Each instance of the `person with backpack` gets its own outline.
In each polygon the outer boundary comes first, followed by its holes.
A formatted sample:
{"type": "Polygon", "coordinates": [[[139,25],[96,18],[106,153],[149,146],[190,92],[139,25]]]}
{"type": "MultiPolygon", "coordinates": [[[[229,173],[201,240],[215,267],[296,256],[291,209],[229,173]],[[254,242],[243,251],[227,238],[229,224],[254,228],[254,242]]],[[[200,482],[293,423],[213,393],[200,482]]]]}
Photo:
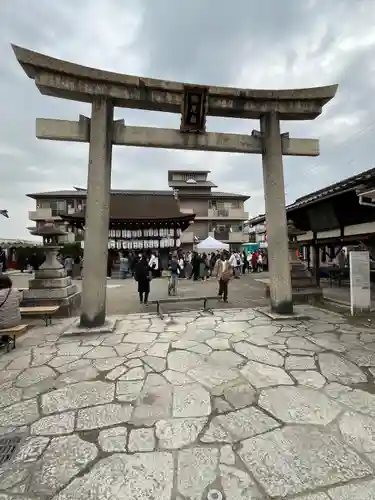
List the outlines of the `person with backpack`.
{"type": "Polygon", "coordinates": [[[228,303],[228,285],[233,276],[233,268],[230,263],[229,258],[229,253],[225,250],[217,260],[215,264],[214,273],[218,280],[219,286],[218,294],[220,298],[222,298],[224,302],[228,303]]]}

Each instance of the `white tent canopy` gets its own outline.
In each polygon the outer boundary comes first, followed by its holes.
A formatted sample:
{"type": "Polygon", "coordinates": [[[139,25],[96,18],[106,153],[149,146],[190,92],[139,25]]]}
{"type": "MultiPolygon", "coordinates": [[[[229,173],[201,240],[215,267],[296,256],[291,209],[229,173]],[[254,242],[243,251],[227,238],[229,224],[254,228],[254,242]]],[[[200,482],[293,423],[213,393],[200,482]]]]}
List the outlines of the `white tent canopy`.
{"type": "Polygon", "coordinates": [[[204,240],[197,245],[196,246],[196,250],[199,252],[211,252],[217,250],[229,250],[229,244],[224,243],[210,236],[204,240]]]}

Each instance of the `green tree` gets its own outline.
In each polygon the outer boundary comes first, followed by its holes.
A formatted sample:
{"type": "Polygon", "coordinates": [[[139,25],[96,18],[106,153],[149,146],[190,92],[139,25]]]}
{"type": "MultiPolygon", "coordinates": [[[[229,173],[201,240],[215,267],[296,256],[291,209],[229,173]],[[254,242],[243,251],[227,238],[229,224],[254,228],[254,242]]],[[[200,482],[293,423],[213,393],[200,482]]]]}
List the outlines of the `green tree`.
{"type": "Polygon", "coordinates": [[[66,243],[61,246],[60,251],[60,255],[64,258],[68,256],[72,257],[74,259],[77,257],[82,257],[83,253],[83,251],[79,242],[75,242],[71,243],[66,243]]]}

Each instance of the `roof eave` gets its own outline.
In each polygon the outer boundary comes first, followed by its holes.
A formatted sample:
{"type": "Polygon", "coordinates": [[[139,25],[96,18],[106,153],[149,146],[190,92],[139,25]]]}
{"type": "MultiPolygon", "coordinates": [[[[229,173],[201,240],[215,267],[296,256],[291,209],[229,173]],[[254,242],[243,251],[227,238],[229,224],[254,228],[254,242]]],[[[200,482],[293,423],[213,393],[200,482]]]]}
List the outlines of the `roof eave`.
{"type": "MultiPolygon", "coordinates": [[[[110,217],[110,222],[119,222],[119,223],[143,221],[159,222],[168,221],[168,220],[173,221],[193,221],[197,215],[193,213],[185,214],[181,213],[181,214],[174,217],[162,217],[156,218],[144,217],[124,218],[110,217]]],[[[63,220],[80,221],[85,221],[85,215],[84,211],[79,213],[71,214],[61,214],[60,216],[63,220]]]]}
{"type": "Polygon", "coordinates": [[[204,174],[208,174],[212,172],[209,170],[197,170],[193,169],[189,170],[188,169],[180,170],[175,170],[172,169],[168,170],[168,174],[171,173],[191,173],[204,174]]]}
{"type": "Polygon", "coordinates": [[[243,200],[245,201],[250,199],[252,197],[249,195],[240,194],[232,193],[219,193],[211,192],[211,197],[215,197],[220,198],[225,197],[230,198],[243,200]]]}
{"type": "Polygon", "coordinates": [[[37,199],[48,198],[48,199],[53,198],[67,198],[71,197],[76,198],[82,198],[83,193],[86,197],[86,192],[84,192],[72,191],[71,193],[67,192],[63,193],[48,192],[44,193],[34,193],[26,194],[27,197],[37,200],[37,199]]]}

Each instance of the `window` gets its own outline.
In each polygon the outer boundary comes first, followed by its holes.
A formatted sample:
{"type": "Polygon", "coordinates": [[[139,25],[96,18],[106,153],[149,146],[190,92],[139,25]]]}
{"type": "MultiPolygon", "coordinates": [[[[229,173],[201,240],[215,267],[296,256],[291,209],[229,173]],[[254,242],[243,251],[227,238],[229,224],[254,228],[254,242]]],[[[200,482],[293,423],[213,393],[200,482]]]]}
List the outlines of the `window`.
{"type": "Polygon", "coordinates": [[[76,211],[75,208],[75,201],[73,200],[69,200],[67,203],[67,213],[70,214],[74,213],[76,211]]]}
{"type": "Polygon", "coordinates": [[[184,179],[182,180],[186,180],[184,181],[191,179],[195,180],[195,175],[193,174],[183,174],[182,178],[184,179]]]}
{"type": "Polygon", "coordinates": [[[216,227],[216,231],[219,232],[224,232],[229,231],[231,226],[227,224],[217,224],[216,227]]]}
{"type": "Polygon", "coordinates": [[[217,211],[217,216],[222,217],[228,217],[229,215],[229,208],[227,203],[220,201],[218,201],[217,204],[216,213],[217,211]]]}
{"type": "Polygon", "coordinates": [[[56,200],[51,203],[52,212],[52,216],[57,216],[63,213],[66,213],[67,209],[67,205],[65,200],[56,200]]]}
{"type": "Polygon", "coordinates": [[[217,232],[228,231],[230,227],[230,225],[216,223],[214,222],[210,222],[209,225],[209,231],[212,232],[217,232]]]}
{"type": "Polygon", "coordinates": [[[37,200],[36,205],[36,209],[42,209],[51,208],[50,201],[48,200],[37,200]]]}
{"type": "Polygon", "coordinates": [[[80,200],[76,200],[76,211],[79,212],[84,210],[86,206],[86,199],[82,199],[80,200]]]}

